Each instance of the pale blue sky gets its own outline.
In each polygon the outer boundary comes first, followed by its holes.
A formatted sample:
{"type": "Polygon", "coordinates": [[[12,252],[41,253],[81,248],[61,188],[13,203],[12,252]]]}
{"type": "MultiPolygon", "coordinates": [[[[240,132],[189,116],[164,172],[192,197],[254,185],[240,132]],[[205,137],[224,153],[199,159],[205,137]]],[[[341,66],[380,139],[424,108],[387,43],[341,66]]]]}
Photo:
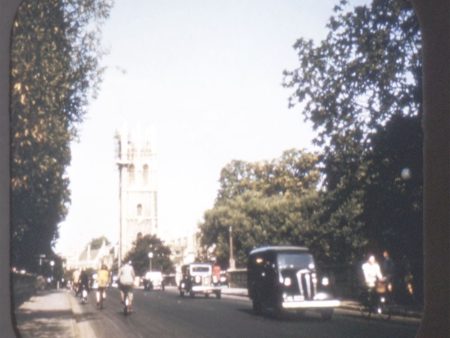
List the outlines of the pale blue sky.
{"type": "Polygon", "coordinates": [[[162,238],[181,236],[193,231],[207,209],[212,207],[217,193],[220,170],[233,159],[252,161],[273,159],[289,148],[311,148],[312,131],[302,120],[299,107],[288,110],[286,101],[291,91],[282,87],[282,70],[296,67],[297,56],[292,46],[298,37],[321,39],[325,34],[325,25],[337,0],[246,0],[207,1],[143,0],[135,1],[117,0],[111,16],[103,28],[103,45],[109,52],[102,62],[107,68],[98,98],[92,101],[85,121],[81,127],[80,141],[72,146],[73,158],[68,173],[71,179],[72,203],[67,219],[60,226],[60,238],[55,249],[63,253],[84,245],[92,238],[103,235],[116,242],[118,231],[118,204],[117,169],[114,162],[113,132],[122,125],[154,126],[157,146],[158,162],[159,224],[162,238]]]}

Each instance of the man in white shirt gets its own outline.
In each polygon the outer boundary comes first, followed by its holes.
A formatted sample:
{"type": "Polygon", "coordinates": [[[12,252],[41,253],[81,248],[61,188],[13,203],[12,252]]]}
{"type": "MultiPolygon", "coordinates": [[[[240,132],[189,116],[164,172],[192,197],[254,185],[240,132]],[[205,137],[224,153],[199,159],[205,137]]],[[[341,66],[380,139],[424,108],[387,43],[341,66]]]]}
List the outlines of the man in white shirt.
{"type": "Polygon", "coordinates": [[[131,308],[133,298],[133,294],[132,292],[135,276],[135,274],[134,269],[130,262],[129,262],[122,266],[122,267],[119,272],[119,287],[121,295],[122,302],[124,302],[124,297],[126,292],[129,295],[130,307],[131,308]]]}
{"type": "Polygon", "coordinates": [[[382,281],[383,277],[381,271],[380,266],[376,260],[375,256],[374,255],[370,255],[367,262],[365,262],[362,266],[362,268],[364,275],[366,285],[370,288],[375,288],[377,280],[378,281],[382,281]]]}

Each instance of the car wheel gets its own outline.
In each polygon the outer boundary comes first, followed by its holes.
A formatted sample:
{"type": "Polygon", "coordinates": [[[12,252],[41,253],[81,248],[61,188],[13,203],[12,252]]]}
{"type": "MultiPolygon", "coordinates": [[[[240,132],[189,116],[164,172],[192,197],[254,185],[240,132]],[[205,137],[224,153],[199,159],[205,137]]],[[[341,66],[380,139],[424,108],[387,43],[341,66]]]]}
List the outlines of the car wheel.
{"type": "Polygon", "coordinates": [[[326,309],[321,311],[321,318],[324,320],[331,320],[333,315],[334,310],[332,309],[326,309]]]}
{"type": "Polygon", "coordinates": [[[215,294],[217,299],[220,299],[221,297],[221,291],[216,291],[215,294]]]}
{"type": "Polygon", "coordinates": [[[254,313],[260,315],[262,312],[262,306],[261,302],[257,299],[253,299],[252,304],[252,308],[254,313]]]}
{"type": "Polygon", "coordinates": [[[189,291],[191,292],[189,293],[191,298],[194,298],[195,297],[195,293],[193,291],[189,291]]]}
{"type": "Polygon", "coordinates": [[[185,294],[183,290],[182,292],[181,289],[179,293],[181,297],[184,297],[185,294]]]}

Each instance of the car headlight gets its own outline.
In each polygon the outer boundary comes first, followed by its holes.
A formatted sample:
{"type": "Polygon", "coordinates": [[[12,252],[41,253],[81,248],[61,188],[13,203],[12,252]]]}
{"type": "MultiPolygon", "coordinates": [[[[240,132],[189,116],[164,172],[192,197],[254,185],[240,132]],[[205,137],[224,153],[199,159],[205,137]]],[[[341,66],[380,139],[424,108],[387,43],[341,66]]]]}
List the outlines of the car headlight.
{"type": "Polygon", "coordinates": [[[181,287],[184,288],[185,287],[185,283],[183,283],[185,282],[181,283],[181,287]]]}
{"type": "Polygon", "coordinates": [[[284,282],[283,284],[288,287],[291,286],[292,282],[291,278],[290,277],[286,277],[285,279],[284,277],[284,282]]]}
{"type": "Polygon", "coordinates": [[[328,286],[329,284],[329,278],[327,277],[323,277],[321,281],[321,284],[324,286],[328,286]]]}
{"type": "Polygon", "coordinates": [[[325,299],[329,298],[327,294],[322,292],[320,292],[318,293],[314,296],[315,301],[316,300],[327,300],[325,299]]]}

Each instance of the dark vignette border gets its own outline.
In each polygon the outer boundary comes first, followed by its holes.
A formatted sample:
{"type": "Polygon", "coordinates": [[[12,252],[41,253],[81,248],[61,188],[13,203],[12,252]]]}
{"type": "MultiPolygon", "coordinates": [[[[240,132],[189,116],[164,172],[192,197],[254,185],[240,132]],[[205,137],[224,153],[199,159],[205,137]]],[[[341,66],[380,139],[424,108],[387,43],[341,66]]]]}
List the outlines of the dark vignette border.
{"type": "MultiPolygon", "coordinates": [[[[11,305],[9,249],[10,236],[9,221],[9,95],[10,90],[9,77],[9,66],[10,36],[13,19],[21,0],[0,0],[0,336],[5,338],[16,337],[12,319],[11,305]]],[[[433,35],[439,36],[446,47],[450,48],[450,29],[449,25],[450,7],[448,0],[413,0],[417,10],[421,11],[423,28],[433,35]],[[442,17],[447,18],[447,23],[442,26],[430,24],[430,11],[426,11],[424,7],[432,8],[431,14],[435,14],[442,19],[442,17]]],[[[435,318],[426,318],[430,316],[434,317],[432,312],[427,314],[427,308],[433,309],[433,304],[427,296],[425,300],[426,304],[425,314],[421,330],[418,336],[423,337],[428,337],[433,333],[432,328],[449,328],[448,315],[448,309],[435,318]],[[438,323],[431,325],[425,322],[435,319],[438,323]]],[[[449,194],[448,183],[450,171],[443,170],[443,177],[439,180],[444,186],[441,197],[443,199],[441,207],[436,210],[442,215],[447,215],[447,220],[443,219],[436,221],[442,225],[446,223],[447,228],[443,235],[448,234],[448,216],[449,194]]],[[[449,99],[450,93],[449,86],[444,94],[441,87],[440,94],[445,97],[440,99],[447,104],[440,107],[447,115],[443,122],[442,129],[449,131],[449,99]]],[[[437,153],[437,157],[442,156],[443,169],[448,169],[449,159],[449,145],[447,137],[447,153],[437,153]]],[[[425,101],[431,99],[429,91],[433,89],[433,84],[425,83],[424,93],[425,101]]],[[[441,64],[434,66],[441,67],[445,74],[449,76],[449,58],[441,64]]],[[[447,283],[441,295],[444,299],[449,297],[449,284],[447,283]]],[[[443,257],[446,262],[442,268],[444,272],[449,270],[449,257],[443,257]]],[[[431,280],[426,281],[426,290],[432,290],[431,280]]],[[[434,58],[432,47],[427,51],[430,58],[434,58]]],[[[435,270],[425,260],[425,269],[435,270]]],[[[444,248],[439,254],[448,254],[448,247],[444,248]]],[[[449,239],[441,239],[439,244],[448,243],[449,239]]],[[[450,276],[442,276],[445,282],[449,282],[450,276]]],[[[450,80],[436,76],[448,84],[450,80]]],[[[426,247],[425,257],[430,253],[426,247]]],[[[435,74],[429,74],[432,81],[435,74]]],[[[425,233],[425,242],[429,241],[425,233]]],[[[438,62],[443,60],[438,57],[438,62]]],[[[435,233],[429,237],[435,237],[435,233]]],[[[448,138],[450,133],[446,133],[448,138]]]]}
{"type": "Polygon", "coordinates": [[[10,279],[9,244],[10,240],[9,217],[9,104],[10,98],[9,94],[10,90],[9,78],[10,50],[10,38],[13,19],[21,0],[0,0],[0,336],[5,338],[16,337],[15,328],[12,320],[10,279]]]}

